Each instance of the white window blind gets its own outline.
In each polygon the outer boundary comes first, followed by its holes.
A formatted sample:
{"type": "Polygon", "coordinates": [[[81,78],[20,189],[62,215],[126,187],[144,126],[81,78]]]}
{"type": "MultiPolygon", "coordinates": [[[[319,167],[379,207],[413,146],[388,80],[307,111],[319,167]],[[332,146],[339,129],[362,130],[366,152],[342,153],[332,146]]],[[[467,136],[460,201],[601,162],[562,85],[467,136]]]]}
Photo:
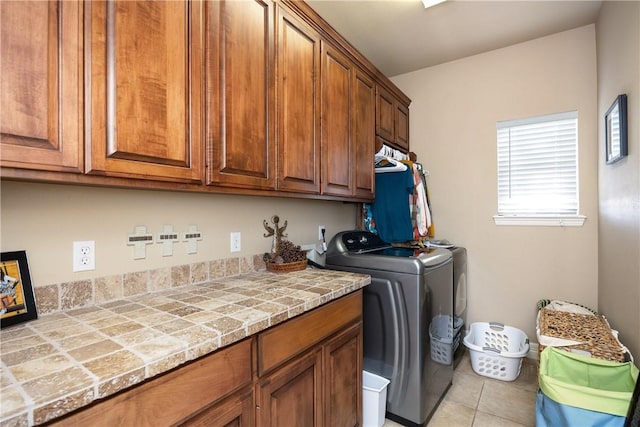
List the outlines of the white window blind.
{"type": "Polygon", "coordinates": [[[578,215],[579,208],[578,191],[577,138],[577,111],[502,122],[497,122],[498,190],[498,215],[550,216],[578,215]]]}

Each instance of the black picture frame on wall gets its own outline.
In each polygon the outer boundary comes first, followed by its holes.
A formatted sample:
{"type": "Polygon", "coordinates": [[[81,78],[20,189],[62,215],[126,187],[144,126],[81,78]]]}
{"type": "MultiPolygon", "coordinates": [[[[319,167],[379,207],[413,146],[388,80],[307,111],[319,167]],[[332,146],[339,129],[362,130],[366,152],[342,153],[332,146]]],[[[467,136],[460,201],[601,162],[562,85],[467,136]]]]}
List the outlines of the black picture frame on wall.
{"type": "Polygon", "coordinates": [[[25,251],[16,251],[14,252],[2,252],[0,260],[0,327],[3,328],[37,318],[37,314],[33,290],[25,251]]]}
{"type": "Polygon", "coordinates": [[[612,164],[620,160],[628,155],[627,109],[627,98],[626,94],[621,94],[615,100],[605,115],[605,154],[606,164],[612,164]]]}

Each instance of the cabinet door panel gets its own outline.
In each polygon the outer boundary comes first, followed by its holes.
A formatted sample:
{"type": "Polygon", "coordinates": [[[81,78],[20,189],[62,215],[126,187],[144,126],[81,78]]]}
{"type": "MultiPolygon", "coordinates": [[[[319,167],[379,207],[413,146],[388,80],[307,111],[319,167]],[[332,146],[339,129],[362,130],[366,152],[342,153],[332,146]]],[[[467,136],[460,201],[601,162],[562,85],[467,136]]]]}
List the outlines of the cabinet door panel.
{"type": "Polygon", "coordinates": [[[229,397],[221,402],[214,405],[198,414],[181,425],[181,427],[249,427],[254,425],[254,409],[252,389],[249,389],[245,391],[229,397]]]}
{"type": "Polygon", "coordinates": [[[396,117],[395,121],[396,125],[396,144],[402,148],[408,151],[409,147],[409,108],[399,103],[398,103],[396,107],[396,117]]]}
{"type": "Polygon", "coordinates": [[[74,1],[1,1],[0,6],[0,49],[2,53],[0,64],[0,101],[2,108],[0,119],[0,139],[2,155],[2,166],[60,171],[80,172],[82,167],[82,47],[81,34],[82,22],[81,3],[74,1]]]}
{"type": "Polygon", "coordinates": [[[376,134],[388,141],[395,142],[395,128],[394,124],[395,118],[395,101],[392,95],[386,90],[379,86],[376,86],[376,134]]]}
{"type": "Polygon", "coordinates": [[[352,158],[350,115],[351,109],[352,64],[344,56],[327,44],[322,43],[322,94],[321,109],[322,167],[322,193],[328,195],[349,196],[353,194],[353,175],[355,168],[352,158]]]}
{"type": "Polygon", "coordinates": [[[344,427],[362,425],[362,418],[362,323],[359,323],[328,342],[325,347],[325,368],[324,373],[325,383],[326,425],[334,427],[344,427]]]}
{"type": "Polygon", "coordinates": [[[210,121],[208,128],[211,158],[208,179],[209,183],[257,188],[275,188],[275,129],[274,22],[273,2],[258,0],[253,1],[223,1],[207,3],[210,21],[210,44],[207,50],[208,85],[207,98],[207,117],[210,121]]]}
{"type": "Polygon", "coordinates": [[[360,198],[373,199],[374,195],[374,159],[376,142],[375,135],[375,86],[372,80],[361,72],[356,72],[354,77],[353,126],[353,144],[355,152],[355,195],[360,198]]]}
{"type": "Polygon", "coordinates": [[[319,116],[319,76],[320,42],[319,35],[314,31],[282,9],[278,7],[278,74],[276,83],[278,96],[278,177],[277,187],[281,190],[315,193],[320,192],[320,142],[316,135],[319,116]]]}
{"type": "Polygon", "coordinates": [[[292,362],[268,377],[258,385],[258,425],[262,427],[291,426],[319,427],[323,426],[323,418],[322,379],[321,375],[322,365],[322,352],[318,349],[307,354],[296,361],[292,362]]]}
{"type": "Polygon", "coordinates": [[[88,134],[91,145],[88,173],[183,181],[199,181],[201,172],[201,100],[202,54],[201,3],[196,1],[122,1],[110,2],[96,1],[86,3],[91,23],[86,29],[90,53],[91,84],[89,97],[91,122],[88,134]]]}

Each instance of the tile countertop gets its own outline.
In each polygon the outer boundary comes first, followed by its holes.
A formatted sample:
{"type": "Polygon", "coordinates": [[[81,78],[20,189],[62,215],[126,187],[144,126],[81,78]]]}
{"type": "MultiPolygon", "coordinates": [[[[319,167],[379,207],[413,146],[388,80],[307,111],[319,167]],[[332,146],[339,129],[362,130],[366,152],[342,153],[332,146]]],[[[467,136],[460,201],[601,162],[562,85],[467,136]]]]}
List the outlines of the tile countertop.
{"type": "Polygon", "coordinates": [[[370,276],[338,271],[308,269],[284,274],[258,272],[126,299],[122,299],[101,305],[43,316],[36,320],[1,330],[0,426],[40,424],[119,391],[298,315],[369,284],[370,276]]]}

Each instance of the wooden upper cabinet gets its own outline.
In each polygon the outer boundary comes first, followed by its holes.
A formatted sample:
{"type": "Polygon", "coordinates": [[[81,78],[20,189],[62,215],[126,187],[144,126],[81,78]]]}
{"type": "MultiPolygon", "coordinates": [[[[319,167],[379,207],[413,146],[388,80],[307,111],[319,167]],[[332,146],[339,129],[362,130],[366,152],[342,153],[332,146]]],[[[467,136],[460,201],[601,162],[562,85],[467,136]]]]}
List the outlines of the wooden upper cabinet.
{"type": "Polygon", "coordinates": [[[386,140],[391,142],[395,141],[395,101],[393,96],[389,92],[379,85],[376,85],[376,134],[386,140]]]}
{"type": "Polygon", "coordinates": [[[352,85],[353,64],[342,54],[327,43],[322,42],[322,51],[321,120],[321,139],[322,155],[321,159],[322,171],[321,179],[322,183],[322,195],[352,196],[354,177],[356,166],[353,160],[354,156],[351,134],[352,85]]]}
{"type": "Polygon", "coordinates": [[[375,85],[372,80],[344,55],[330,44],[323,42],[322,47],[321,131],[322,151],[322,195],[356,197],[363,199],[373,199],[374,186],[373,163],[375,144],[375,85]]]}
{"type": "Polygon", "coordinates": [[[0,157],[2,166],[54,171],[81,172],[83,155],[82,138],[83,115],[82,108],[82,22],[81,3],[74,1],[0,1],[0,49],[2,56],[0,63],[0,103],[2,111],[0,115],[0,157]]]}
{"type": "Polygon", "coordinates": [[[0,106],[0,166],[5,177],[86,184],[158,188],[193,191],[280,195],[360,201],[372,200],[374,192],[373,156],[376,136],[397,148],[409,149],[408,99],[356,52],[305,3],[287,0],[49,0],[0,0],[0,106]]]}
{"type": "Polygon", "coordinates": [[[320,140],[317,134],[320,117],[320,35],[299,18],[278,7],[277,50],[277,66],[276,87],[278,103],[277,108],[277,139],[278,159],[277,186],[278,190],[308,193],[320,193],[320,140]]]}
{"type": "Polygon", "coordinates": [[[396,132],[395,141],[398,146],[406,151],[410,150],[409,149],[409,108],[398,101],[396,105],[395,116],[395,126],[396,132]]]}
{"type": "Polygon", "coordinates": [[[380,85],[376,85],[376,134],[387,142],[392,144],[404,151],[409,151],[409,110],[408,105],[406,105],[387,90],[380,85]]]}
{"type": "Polygon", "coordinates": [[[354,75],[352,111],[352,131],[353,145],[355,152],[355,197],[373,200],[375,188],[374,169],[373,164],[374,160],[376,143],[375,134],[375,84],[367,75],[358,70],[354,75]]]}
{"type": "Polygon", "coordinates": [[[93,174],[187,182],[201,182],[203,141],[202,132],[203,52],[202,5],[201,1],[89,1],[85,3],[86,10],[85,43],[89,53],[87,66],[89,78],[85,103],[88,109],[87,138],[88,149],[87,172],[93,174]]]}
{"type": "Polygon", "coordinates": [[[208,157],[207,182],[222,185],[263,189],[275,189],[275,81],[274,6],[271,0],[231,1],[206,2],[207,12],[207,46],[206,50],[207,88],[206,108],[208,157]]]}

